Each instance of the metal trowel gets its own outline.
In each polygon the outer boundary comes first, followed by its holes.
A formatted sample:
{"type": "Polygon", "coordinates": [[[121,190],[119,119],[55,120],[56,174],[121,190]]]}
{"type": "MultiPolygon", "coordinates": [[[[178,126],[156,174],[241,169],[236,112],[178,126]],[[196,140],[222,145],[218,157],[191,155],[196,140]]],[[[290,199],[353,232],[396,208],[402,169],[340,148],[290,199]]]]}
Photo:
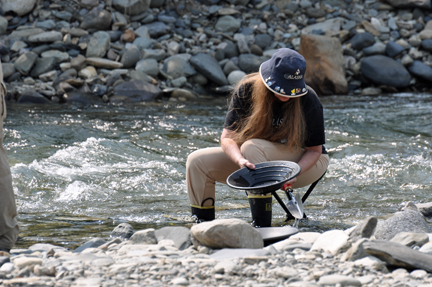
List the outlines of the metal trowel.
{"type": "Polygon", "coordinates": [[[304,213],[304,209],[303,205],[302,200],[300,197],[300,194],[293,195],[292,192],[293,191],[291,185],[287,184],[289,185],[284,185],[284,190],[288,198],[288,202],[287,202],[286,206],[288,210],[295,219],[294,225],[293,226],[298,228],[298,224],[301,219],[303,219],[304,213]]]}
{"type": "Polygon", "coordinates": [[[290,195],[287,197],[291,198],[287,203],[286,205],[291,214],[297,219],[302,219],[304,214],[304,210],[302,202],[300,196],[300,194],[296,194],[294,197],[291,192],[291,191],[288,190],[287,193],[290,195]]]}

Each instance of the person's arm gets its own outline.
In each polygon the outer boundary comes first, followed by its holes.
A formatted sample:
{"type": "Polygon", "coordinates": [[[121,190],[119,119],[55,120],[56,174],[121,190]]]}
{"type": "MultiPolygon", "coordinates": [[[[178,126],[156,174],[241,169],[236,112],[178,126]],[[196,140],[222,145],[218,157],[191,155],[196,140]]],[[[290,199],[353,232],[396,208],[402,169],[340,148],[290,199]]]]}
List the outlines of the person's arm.
{"type": "Polygon", "coordinates": [[[236,142],[234,141],[233,136],[236,132],[225,128],[224,127],[220,140],[221,146],[224,152],[233,162],[237,164],[240,168],[247,167],[251,169],[255,169],[255,165],[251,163],[246,159],[245,159],[241,153],[240,149],[236,142]]]}
{"type": "MultiPolygon", "coordinates": [[[[322,153],[322,145],[318,145],[320,146],[306,147],[304,149],[305,151],[302,157],[298,163],[301,168],[301,171],[299,175],[300,175],[310,169],[318,160],[322,153]]],[[[287,182],[286,184],[294,184],[297,180],[297,178],[293,178],[293,179],[287,182]]]]}

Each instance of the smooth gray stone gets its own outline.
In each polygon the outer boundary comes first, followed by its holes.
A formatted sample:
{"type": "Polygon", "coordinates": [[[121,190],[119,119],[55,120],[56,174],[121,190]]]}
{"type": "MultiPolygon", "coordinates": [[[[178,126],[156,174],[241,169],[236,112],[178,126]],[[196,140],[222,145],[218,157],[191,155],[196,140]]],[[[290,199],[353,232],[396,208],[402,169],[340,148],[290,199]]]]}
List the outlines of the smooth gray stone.
{"type": "Polygon", "coordinates": [[[111,232],[110,237],[118,237],[126,239],[129,239],[133,234],[134,233],[132,225],[131,225],[128,223],[122,223],[115,227],[113,231],[111,232]]]}
{"type": "Polygon", "coordinates": [[[172,32],[170,27],[164,23],[162,22],[153,22],[149,24],[146,24],[145,27],[147,27],[150,37],[155,39],[159,37],[170,33],[171,32],[172,32]]]}
{"type": "Polygon", "coordinates": [[[422,214],[423,216],[428,217],[432,217],[432,202],[428,202],[430,203],[422,203],[416,204],[417,207],[422,214]]]}
{"type": "Polygon", "coordinates": [[[137,46],[133,45],[128,49],[126,50],[122,57],[120,62],[123,64],[123,68],[131,68],[135,67],[136,63],[140,60],[140,52],[137,46]]]}
{"type": "Polygon", "coordinates": [[[89,29],[104,30],[108,30],[108,29],[111,25],[112,20],[111,13],[105,10],[98,10],[94,9],[87,15],[81,23],[80,28],[84,29],[85,30],[89,29]]]}
{"type": "Polygon", "coordinates": [[[410,73],[417,77],[427,81],[429,82],[432,81],[432,67],[429,66],[425,64],[421,61],[417,60],[415,60],[412,65],[409,66],[408,69],[410,73]]]}
{"type": "Polygon", "coordinates": [[[364,221],[356,226],[349,236],[351,241],[354,242],[362,238],[370,238],[373,234],[377,225],[378,221],[379,220],[375,217],[369,217],[364,221]]]}
{"type": "Polygon", "coordinates": [[[217,84],[221,86],[228,85],[227,79],[222,69],[218,63],[215,58],[207,54],[201,53],[196,54],[198,55],[193,56],[190,60],[191,65],[199,72],[207,78],[217,84]]]}
{"type": "Polygon", "coordinates": [[[74,250],[73,252],[75,253],[79,253],[88,248],[96,248],[106,243],[106,241],[102,239],[98,238],[96,238],[88,241],[74,250]]]}
{"type": "Polygon", "coordinates": [[[432,272],[432,255],[426,254],[397,243],[381,240],[372,240],[363,243],[363,247],[366,252],[376,257],[390,265],[394,267],[400,267],[410,269],[423,269],[429,272],[432,272]]]}
{"type": "Polygon", "coordinates": [[[49,104],[52,102],[51,101],[42,95],[34,91],[32,91],[26,90],[28,91],[24,91],[19,98],[18,97],[17,103],[24,104],[49,104]]]}
{"type": "Polygon", "coordinates": [[[164,227],[155,231],[156,239],[157,237],[158,242],[165,239],[169,239],[174,241],[175,245],[179,250],[183,250],[188,248],[191,244],[192,246],[190,229],[185,227],[173,227],[169,226],[171,227],[164,227]]]}
{"type": "Polygon", "coordinates": [[[251,54],[241,54],[239,57],[239,61],[238,65],[242,71],[243,71],[248,74],[251,73],[258,72],[260,66],[263,62],[267,60],[267,58],[263,56],[258,56],[251,54]]]}
{"type": "Polygon", "coordinates": [[[183,57],[179,56],[174,56],[167,58],[164,63],[163,70],[163,71],[175,79],[180,77],[182,76],[189,77],[195,75],[196,73],[195,69],[190,65],[188,61],[186,61],[183,57]]]}
{"type": "Polygon", "coordinates": [[[55,58],[38,58],[36,61],[34,66],[30,74],[33,78],[36,78],[45,73],[51,71],[55,69],[57,62],[55,58]]]}
{"type": "Polygon", "coordinates": [[[403,88],[409,86],[411,78],[410,74],[402,64],[392,59],[392,58],[381,55],[376,55],[368,57],[362,58],[361,63],[361,72],[363,76],[371,82],[375,84],[380,85],[390,86],[398,88],[403,88]]]}
{"type": "Polygon", "coordinates": [[[253,256],[270,256],[271,254],[270,252],[264,249],[258,249],[238,248],[226,248],[218,250],[209,256],[212,259],[220,261],[221,260],[236,258],[241,258],[253,256]]]}
{"type": "Polygon", "coordinates": [[[138,80],[130,80],[132,81],[125,82],[118,85],[114,88],[115,95],[119,96],[123,96],[128,97],[130,101],[134,102],[147,101],[153,101],[161,94],[161,90],[156,86],[146,82],[138,80]]]}
{"type": "Polygon", "coordinates": [[[352,38],[348,41],[351,43],[353,48],[360,51],[361,50],[367,47],[371,46],[375,43],[375,39],[373,35],[370,33],[366,32],[364,33],[359,33],[357,34],[352,38]]]}
{"type": "Polygon", "coordinates": [[[147,11],[150,6],[150,0],[113,0],[112,4],[117,10],[132,16],[138,15],[146,11],[147,11]]]}
{"type": "Polygon", "coordinates": [[[394,57],[401,53],[405,50],[405,48],[398,44],[392,41],[388,41],[387,45],[386,46],[386,51],[387,55],[393,58],[394,57]]]}
{"type": "Polygon", "coordinates": [[[28,75],[35,63],[38,58],[37,54],[33,52],[28,52],[24,54],[23,54],[16,60],[14,65],[16,70],[23,75],[28,75]]]}

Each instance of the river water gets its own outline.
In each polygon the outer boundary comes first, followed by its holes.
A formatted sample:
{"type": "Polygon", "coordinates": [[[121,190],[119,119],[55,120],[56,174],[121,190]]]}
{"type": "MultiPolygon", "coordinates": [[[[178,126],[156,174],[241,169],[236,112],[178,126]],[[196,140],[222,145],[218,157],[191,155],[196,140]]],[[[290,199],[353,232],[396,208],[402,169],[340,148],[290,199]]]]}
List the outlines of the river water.
{"type": "MultiPolygon", "coordinates": [[[[107,238],[118,223],[129,222],[136,230],[169,226],[191,226],[190,209],[185,186],[185,164],[187,155],[194,150],[218,144],[227,104],[226,98],[205,100],[198,102],[176,102],[144,103],[133,106],[109,106],[77,107],[62,105],[43,106],[9,105],[5,128],[5,147],[8,153],[19,214],[21,233],[17,247],[26,247],[35,243],[51,243],[73,248],[94,237],[107,238]]],[[[353,96],[333,96],[321,98],[325,111],[327,149],[331,158],[330,166],[325,177],[307,200],[305,210],[310,220],[300,222],[301,231],[320,231],[347,228],[371,216],[383,219],[400,209],[407,202],[419,203],[432,201],[432,94],[397,94],[375,97],[353,96]]],[[[250,209],[244,192],[231,189],[227,185],[217,184],[216,218],[239,218],[250,222],[250,209]]],[[[284,211],[275,200],[273,208],[273,226],[284,225],[284,211]]],[[[299,189],[295,192],[305,193],[305,189],[299,189]]]]}

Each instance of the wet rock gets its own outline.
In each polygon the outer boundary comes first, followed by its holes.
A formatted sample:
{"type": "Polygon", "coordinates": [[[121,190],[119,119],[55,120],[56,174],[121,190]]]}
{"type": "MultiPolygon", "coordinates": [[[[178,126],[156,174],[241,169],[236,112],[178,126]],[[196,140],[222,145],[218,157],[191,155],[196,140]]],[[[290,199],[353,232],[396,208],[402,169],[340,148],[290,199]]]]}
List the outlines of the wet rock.
{"type": "Polygon", "coordinates": [[[197,97],[194,93],[189,90],[185,89],[174,89],[171,93],[171,98],[169,99],[174,99],[182,101],[192,100],[196,100],[197,98],[197,97]]]}
{"type": "MultiPolygon", "coordinates": [[[[71,104],[84,105],[90,105],[99,104],[103,103],[103,100],[99,97],[90,93],[74,91],[75,92],[68,92],[68,93],[64,95],[63,100],[67,103],[71,104]]],[[[96,246],[91,246],[94,247],[98,247],[96,246]]]]}
{"type": "Polygon", "coordinates": [[[34,91],[26,90],[21,94],[17,100],[17,103],[24,104],[46,104],[51,103],[49,99],[48,99],[42,95],[34,91]]]}
{"type": "Polygon", "coordinates": [[[263,248],[263,242],[260,232],[244,221],[237,219],[220,219],[208,222],[204,222],[193,226],[191,229],[192,236],[203,245],[212,248],[253,248],[263,248]]]}
{"type": "Polygon", "coordinates": [[[111,232],[110,236],[113,237],[119,237],[125,239],[129,239],[133,234],[134,233],[133,228],[129,223],[121,223],[111,232]]]}
{"type": "Polygon", "coordinates": [[[410,75],[403,65],[388,57],[380,55],[373,56],[362,58],[361,65],[361,72],[363,76],[371,82],[378,85],[382,85],[395,87],[400,88],[407,87],[410,83],[411,77],[410,75]]]}
{"type": "Polygon", "coordinates": [[[342,52],[342,48],[340,43],[337,39],[318,35],[302,35],[301,40],[301,44],[298,52],[303,55],[307,63],[307,68],[305,77],[305,81],[320,94],[324,95],[341,94],[348,94],[348,84],[345,77],[345,73],[344,69],[345,63],[342,52]],[[320,57],[316,59],[315,55],[320,55],[320,57]]]}
{"type": "MultiPolygon", "coordinates": [[[[157,98],[161,94],[161,90],[156,86],[146,82],[138,80],[130,80],[132,81],[125,82],[116,86],[114,90],[116,96],[122,96],[127,97],[120,100],[136,102],[143,101],[151,101],[157,98]]],[[[118,102],[119,98],[113,100],[118,102]]]]}

